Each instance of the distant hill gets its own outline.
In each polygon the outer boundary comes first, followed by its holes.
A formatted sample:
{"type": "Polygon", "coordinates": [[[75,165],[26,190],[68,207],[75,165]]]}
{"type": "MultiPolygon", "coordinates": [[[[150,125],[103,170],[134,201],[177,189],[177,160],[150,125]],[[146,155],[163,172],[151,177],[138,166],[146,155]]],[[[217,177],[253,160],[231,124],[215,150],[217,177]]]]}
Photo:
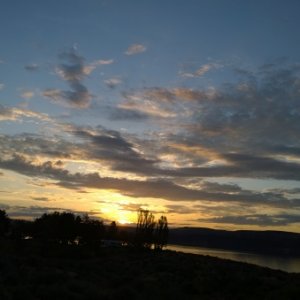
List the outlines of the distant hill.
{"type": "Polygon", "coordinates": [[[196,228],[184,227],[182,228],[175,228],[170,230],[169,239],[169,244],[174,244],[183,245],[204,247],[235,250],[251,252],[277,255],[300,256],[300,234],[296,233],[277,231],[255,231],[243,230],[235,231],[217,230],[205,228],[196,228]]]}

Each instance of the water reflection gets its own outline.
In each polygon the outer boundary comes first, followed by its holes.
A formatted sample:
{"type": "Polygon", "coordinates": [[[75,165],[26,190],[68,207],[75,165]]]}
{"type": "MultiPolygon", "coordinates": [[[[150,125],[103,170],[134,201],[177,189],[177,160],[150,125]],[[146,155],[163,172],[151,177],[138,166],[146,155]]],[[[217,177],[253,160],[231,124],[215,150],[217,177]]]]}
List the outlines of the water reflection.
{"type": "Polygon", "coordinates": [[[280,270],[292,273],[293,272],[300,273],[300,258],[292,258],[276,256],[270,256],[259,254],[248,253],[228,250],[224,250],[207,248],[186,246],[176,245],[168,245],[166,249],[170,250],[196,254],[207,255],[226,259],[230,259],[236,261],[249,263],[280,270]]]}

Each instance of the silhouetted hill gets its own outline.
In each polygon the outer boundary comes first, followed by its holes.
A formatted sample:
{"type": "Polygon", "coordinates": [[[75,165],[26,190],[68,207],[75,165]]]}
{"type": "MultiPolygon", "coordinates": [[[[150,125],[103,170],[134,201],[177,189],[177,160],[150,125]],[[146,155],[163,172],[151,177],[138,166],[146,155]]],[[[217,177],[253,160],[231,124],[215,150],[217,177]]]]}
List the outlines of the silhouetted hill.
{"type": "Polygon", "coordinates": [[[86,245],[70,245],[59,243],[45,243],[35,240],[12,240],[0,238],[0,300],[24,299],[37,300],[70,299],[74,300],[97,299],[109,300],[126,299],[165,299],[237,300],[270,299],[274,300],[293,299],[298,299],[300,292],[300,274],[291,274],[247,264],[206,256],[188,254],[171,251],[156,251],[147,249],[139,250],[133,247],[101,247],[93,249],[86,245]]]}
{"type": "Polygon", "coordinates": [[[300,256],[300,234],[296,233],[277,231],[255,231],[243,230],[235,231],[217,230],[205,228],[193,228],[185,227],[183,228],[179,228],[171,229],[169,235],[169,244],[174,244],[214,248],[227,249],[260,253],[274,254],[279,255],[300,256]]]}

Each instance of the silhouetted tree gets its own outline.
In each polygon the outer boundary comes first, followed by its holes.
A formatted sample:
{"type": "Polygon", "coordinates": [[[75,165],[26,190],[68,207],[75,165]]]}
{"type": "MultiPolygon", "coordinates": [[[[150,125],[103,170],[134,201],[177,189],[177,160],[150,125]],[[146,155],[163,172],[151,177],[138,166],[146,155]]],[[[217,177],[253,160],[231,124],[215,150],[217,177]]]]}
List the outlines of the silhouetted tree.
{"type": "Polygon", "coordinates": [[[103,239],[105,233],[105,229],[104,225],[102,221],[92,219],[87,215],[85,215],[82,219],[80,224],[79,237],[79,243],[82,244],[96,246],[100,244],[102,239],[103,239]]]}
{"type": "Polygon", "coordinates": [[[11,224],[11,237],[14,239],[23,239],[27,237],[32,237],[33,235],[33,224],[35,224],[31,221],[23,220],[13,220],[11,224]]]}
{"type": "Polygon", "coordinates": [[[7,215],[5,210],[0,210],[0,237],[1,237],[5,236],[8,232],[10,228],[10,220],[8,216],[7,215]]]}
{"type": "Polygon", "coordinates": [[[54,212],[49,214],[45,213],[41,217],[36,219],[34,223],[34,236],[37,238],[55,241],[66,244],[69,243],[74,243],[74,242],[78,235],[78,231],[81,220],[80,217],[76,217],[73,213],[65,212],[60,213],[58,212],[54,212]]]}
{"type": "Polygon", "coordinates": [[[154,217],[152,213],[148,210],[139,209],[138,214],[138,218],[136,230],[135,242],[136,246],[140,247],[151,248],[151,246],[153,242],[153,231],[155,226],[154,217]]]}
{"type": "Polygon", "coordinates": [[[160,250],[167,244],[169,231],[168,226],[168,222],[166,217],[162,215],[156,224],[154,239],[154,245],[155,249],[160,250]]]}
{"type": "Polygon", "coordinates": [[[107,238],[112,239],[117,239],[118,230],[117,225],[115,221],[112,221],[109,226],[107,230],[107,238]]]}

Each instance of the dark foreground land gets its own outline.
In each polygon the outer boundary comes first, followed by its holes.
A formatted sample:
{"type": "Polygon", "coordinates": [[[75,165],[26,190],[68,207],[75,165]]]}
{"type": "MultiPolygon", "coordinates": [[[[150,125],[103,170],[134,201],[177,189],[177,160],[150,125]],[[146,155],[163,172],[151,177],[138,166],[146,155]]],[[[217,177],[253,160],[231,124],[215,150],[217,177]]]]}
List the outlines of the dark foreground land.
{"type": "Polygon", "coordinates": [[[300,291],[300,274],[291,274],[246,264],[209,257],[165,251],[137,250],[133,248],[103,248],[93,249],[75,246],[70,246],[38,244],[31,241],[24,241],[20,243],[0,243],[0,299],[33,299],[132,299],[231,299],[299,299],[300,291]]]}

